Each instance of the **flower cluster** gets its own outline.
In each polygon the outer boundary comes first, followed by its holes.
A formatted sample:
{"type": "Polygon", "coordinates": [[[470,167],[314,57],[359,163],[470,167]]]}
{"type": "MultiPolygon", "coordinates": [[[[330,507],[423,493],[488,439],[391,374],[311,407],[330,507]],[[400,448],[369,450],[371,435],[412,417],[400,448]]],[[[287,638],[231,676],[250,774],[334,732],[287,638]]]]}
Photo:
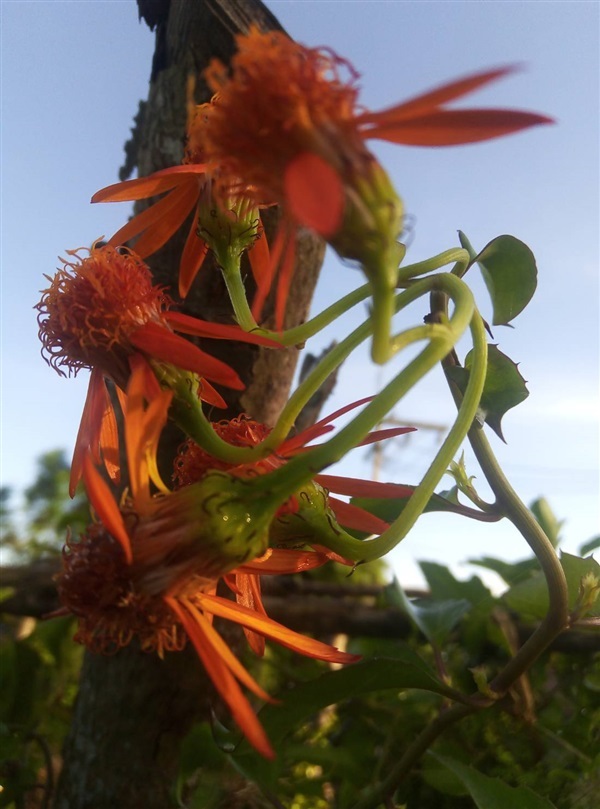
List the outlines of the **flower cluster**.
{"type": "MultiPolygon", "coordinates": [[[[190,104],[184,164],[102,189],[93,196],[93,202],[144,200],[161,194],[161,199],[130,220],[107,242],[69,252],[37,306],[42,354],[61,376],[91,370],[90,383],[72,463],[71,492],[82,478],[96,517],[83,536],[67,539],[58,586],[64,609],[78,618],[76,639],[93,651],[110,655],[135,639],[142,650],[163,655],[191,644],[248,740],[267,758],[275,754],[240,685],[262,699],[270,699],[213,628],[214,615],[242,625],[253,652],[264,653],[265,637],[311,657],[335,663],[352,663],[356,657],[281,626],[267,616],[261,597],[260,576],[300,573],[336,561],[350,565],[385,554],[423,509],[432,484],[429,477],[418,487],[372,482],[322,473],[354,447],[401,435],[411,428],[373,430],[404,391],[402,374],[379,395],[352,403],[299,433],[292,429],[297,416],[331,371],[371,332],[380,356],[418,339],[430,340],[441,360],[468,325],[474,308],[454,277],[439,288],[456,292],[455,311],[447,323],[422,325],[403,340],[381,344],[381,323],[404,303],[395,297],[401,258],[402,202],[386,172],[365,144],[373,137],[405,145],[442,146],[485,140],[548,121],[544,116],[508,110],[453,110],[444,105],[507,73],[506,68],[473,75],[381,112],[371,112],[359,106],[357,76],[351,65],[329,50],[305,48],[282,34],[252,31],[237,38],[238,51],[228,67],[214,60],[204,78],[216,95],[208,104],[190,104]],[[226,391],[244,389],[238,372],[191,342],[189,336],[249,343],[269,349],[300,343],[344,310],[344,303],[289,334],[283,331],[288,295],[293,283],[297,229],[308,228],[328,241],[341,257],[361,264],[373,302],[372,315],[301,383],[272,428],[247,415],[210,422],[203,408],[226,406],[226,391]],[[167,242],[194,212],[179,265],[179,295],[185,298],[210,249],[223,276],[232,304],[232,324],[206,322],[183,313],[164,289],[156,285],[144,260],[167,242]],[[344,496],[411,501],[393,525],[344,496]],[[169,420],[186,434],[168,475],[159,462],[159,443],[169,420]],[[281,208],[281,226],[270,249],[263,231],[260,209],[275,205],[281,208]],[[260,324],[263,305],[276,280],[274,332],[260,324]],[[334,419],[362,407],[351,423],[323,442],[314,442],[331,432],[334,419]],[[247,255],[254,278],[255,298],[248,302],[241,261],[247,255]],[[366,543],[355,535],[376,537],[366,543]]],[[[474,414],[481,390],[476,374],[465,399],[474,414]]],[[[409,287],[410,301],[434,287],[409,287]]]]}

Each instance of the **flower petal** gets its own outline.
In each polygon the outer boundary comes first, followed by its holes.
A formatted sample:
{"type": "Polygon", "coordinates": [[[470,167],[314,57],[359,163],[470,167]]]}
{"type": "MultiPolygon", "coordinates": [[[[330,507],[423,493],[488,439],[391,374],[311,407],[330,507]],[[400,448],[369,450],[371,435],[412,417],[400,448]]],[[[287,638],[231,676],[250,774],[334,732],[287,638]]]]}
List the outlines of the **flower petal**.
{"type": "Polygon", "coordinates": [[[271,287],[272,281],[272,270],[270,262],[270,254],[269,247],[265,233],[263,232],[248,251],[248,257],[253,276],[260,294],[266,297],[271,287]]]}
{"type": "Polygon", "coordinates": [[[91,503],[96,513],[106,529],[115,540],[119,542],[124,552],[127,563],[132,564],[132,551],[129,537],[121,513],[110,489],[94,466],[89,453],[84,457],[83,468],[83,476],[87,492],[91,503]]]}
{"type": "Polygon", "coordinates": [[[284,186],[286,198],[292,216],[301,224],[313,230],[325,238],[334,236],[340,228],[343,219],[345,195],[341,178],[333,167],[317,154],[310,152],[304,152],[295,156],[285,168],[284,177],[284,186]]]}
{"type": "Polygon", "coordinates": [[[325,553],[309,551],[301,551],[290,549],[272,549],[272,554],[262,560],[258,559],[246,563],[236,568],[236,572],[252,573],[264,575],[277,575],[298,573],[322,566],[330,560],[325,553]]]}
{"type": "Polygon", "coordinates": [[[96,192],[91,199],[91,203],[102,202],[132,201],[147,198],[158,195],[174,188],[190,177],[200,178],[206,171],[206,164],[197,164],[195,165],[175,166],[155,172],[147,176],[110,185],[96,192]]]}
{"type": "Polygon", "coordinates": [[[103,375],[99,370],[93,369],[91,374],[79,428],[75,443],[71,465],[69,485],[69,494],[71,498],[74,496],[77,485],[82,476],[84,458],[90,451],[94,460],[99,462],[99,445],[103,415],[106,409],[110,405],[107,395],[103,375]]]}
{"type": "Polygon", "coordinates": [[[358,530],[370,534],[381,534],[389,528],[389,524],[367,511],[361,508],[329,496],[329,503],[335,515],[338,522],[345,527],[358,530]]]}
{"type": "Polygon", "coordinates": [[[259,721],[230,671],[210,644],[205,632],[184,610],[174,597],[166,597],[164,600],[180,620],[198,655],[213,683],[231,711],[233,718],[244,733],[249,741],[261,754],[270,759],[275,757],[274,752],[259,721]]]}
{"type": "Polygon", "coordinates": [[[194,218],[182,253],[179,270],[179,293],[182,298],[186,297],[196,276],[202,265],[209,248],[207,244],[197,234],[197,213],[194,218]]]}
{"type": "Polygon", "coordinates": [[[513,65],[488,70],[469,75],[461,79],[454,80],[392,107],[377,112],[367,112],[358,116],[356,120],[360,124],[366,123],[378,125],[384,123],[421,115],[436,110],[443,104],[461,97],[483,86],[518,70],[519,66],[513,65]]]}
{"type": "Polygon", "coordinates": [[[236,372],[223,362],[206,353],[184,338],[180,337],[165,327],[157,323],[148,322],[131,334],[129,338],[133,345],[153,358],[167,362],[228,387],[242,391],[245,387],[236,372]]]}
{"type": "MultiPolygon", "coordinates": [[[[135,243],[134,248],[140,257],[145,257],[155,252],[169,240],[185,221],[198,199],[199,187],[196,180],[192,179],[173,190],[165,198],[138,215],[140,218],[160,206],[160,216],[155,216],[152,222],[152,227],[146,227],[143,233],[135,243]]],[[[138,217],[134,217],[132,221],[119,231],[123,240],[123,232],[135,223],[138,217]]],[[[117,233],[109,242],[114,245],[117,233]]]]}
{"type": "Polygon", "coordinates": [[[250,628],[262,634],[275,640],[282,645],[305,655],[330,662],[345,663],[356,662],[361,657],[339,651],[334,647],[304,636],[287,628],[265,616],[261,616],[246,608],[218,596],[209,596],[202,593],[199,597],[205,609],[213,614],[250,628]]]}
{"type": "Polygon", "coordinates": [[[281,349],[281,344],[271,339],[252,332],[245,332],[238,326],[209,322],[180,312],[168,311],[164,313],[164,318],[175,331],[200,337],[224,340],[234,340],[281,349]]]}
{"type": "Polygon", "coordinates": [[[315,479],[318,483],[329,490],[342,495],[362,497],[397,498],[403,499],[411,496],[415,487],[399,484],[379,482],[339,476],[318,474],[315,479]]]}
{"type": "Polygon", "coordinates": [[[553,123],[552,119],[537,114],[513,110],[495,109],[472,109],[468,110],[441,110],[417,117],[379,125],[369,130],[368,137],[376,138],[399,144],[419,146],[451,146],[477,142],[507,135],[538,124],[553,123]]]}

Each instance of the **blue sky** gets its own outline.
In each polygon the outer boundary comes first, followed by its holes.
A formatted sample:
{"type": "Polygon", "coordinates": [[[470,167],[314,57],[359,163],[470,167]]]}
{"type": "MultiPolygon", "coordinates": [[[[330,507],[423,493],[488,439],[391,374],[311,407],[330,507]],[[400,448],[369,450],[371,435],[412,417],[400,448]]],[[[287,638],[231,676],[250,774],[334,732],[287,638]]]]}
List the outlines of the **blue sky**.
{"type": "MultiPolygon", "coordinates": [[[[564,523],[565,548],[571,551],[599,529],[598,337],[599,9],[597,2],[431,2],[284,0],[267,3],[293,37],[309,45],[328,45],[353,63],[362,75],[362,104],[377,110],[450,79],[491,66],[520,63],[525,69],[467,99],[470,104],[532,109],[555,117],[557,124],[477,146],[432,150],[372,144],[394,180],[413,222],[408,260],[415,261],[456,245],[456,230],[463,229],[477,249],[502,232],[512,234],[529,244],[539,263],[539,288],[533,301],[510,329],[497,328],[494,341],[518,363],[529,384],[530,398],[504,418],[507,447],[492,439],[510,479],[526,501],[544,494],[564,523]]],[[[127,219],[128,206],[90,206],[92,192],[115,181],[138,100],[146,97],[155,36],[138,19],[134,0],[37,2],[2,0],[2,482],[19,488],[32,480],[36,455],[59,446],[71,451],[78,425],[87,379],[60,379],[40,358],[34,307],[45,281],[42,275],[54,273],[58,255],[116,230],[127,219]]],[[[485,553],[512,559],[526,555],[527,548],[509,525],[486,526],[427,515],[391,558],[401,578],[415,579],[414,557],[455,563],[485,553]]],[[[443,383],[435,372],[393,411],[397,418],[449,425],[453,412],[443,383]]],[[[436,444],[435,434],[425,431],[387,450],[382,478],[414,483],[436,444]]],[[[398,360],[384,370],[372,367],[365,350],[346,365],[331,403],[331,409],[376,389],[401,367],[398,360]]],[[[328,256],[319,287],[314,310],[361,283],[361,275],[328,256]]],[[[341,471],[369,476],[371,462],[358,450],[341,471]]],[[[365,309],[360,308],[322,337],[323,344],[358,322],[365,309]]],[[[485,291],[478,279],[474,284],[484,315],[490,313],[485,291]]]]}

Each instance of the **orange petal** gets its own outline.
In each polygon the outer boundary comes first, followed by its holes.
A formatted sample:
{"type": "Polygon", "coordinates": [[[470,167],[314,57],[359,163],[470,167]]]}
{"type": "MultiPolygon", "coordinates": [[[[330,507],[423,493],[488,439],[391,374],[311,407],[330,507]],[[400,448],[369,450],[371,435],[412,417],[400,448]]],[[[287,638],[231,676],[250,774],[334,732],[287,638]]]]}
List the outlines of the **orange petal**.
{"type": "Polygon", "coordinates": [[[285,311],[295,266],[296,238],[295,230],[290,230],[283,257],[278,274],[278,281],[275,306],[275,328],[281,332],[284,328],[284,323],[285,311]]]}
{"type": "MultiPolygon", "coordinates": [[[[151,227],[147,227],[134,246],[135,251],[142,257],[150,255],[163,246],[181,226],[198,200],[199,188],[196,180],[192,179],[170,192],[167,197],[152,206],[149,211],[161,205],[160,217],[154,219],[151,227]]],[[[116,236],[111,239],[110,243],[113,244],[116,236]]],[[[146,210],[138,216],[144,216],[146,210]]],[[[121,230],[121,234],[128,226],[121,230]]]]}
{"type": "Polygon", "coordinates": [[[410,117],[419,116],[424,113],[432,112],[445,103],[461,97],[487,84],[518,70],[519,66],[513,65],[488,70],[469,75],[461,79],[455,80],[387,109],[375,112],[368,112],[358,116],[356,120],[360,124],[365,123],[379,125],[410,117]]]}
{"type": "Polygon", "coordinates": [[[77,435],[71,465],[69,485],[69,494],[71,498],[74,496],[76,488],[82,476],[84,458],[89,451],[94,459],[99,460],[98,447],[103,416],[105,410],[107,406],[107,395],[103,375],[98,369],[93,369],[90,378],[80,424],[77,435]]]}
{"type": "Polygon", "coordinates": [[[377,138],[399,144],[421,146],[450,146],[477,142],[504,136],[531,126],[554,122],[550,118],[532,113],[499,109],[470,109],[468,110],[441,110],[421,116],[374,126],[368,133],[368,137],[377,138]]]}
{"type": "Polygon", "coordinates": [[[186,598],[184,601],[185,607],[206,636],[208,641],[231,672],[240,682],[261,699],[272,703],[276,702],[252,677],[240,663],[224,640],[216,631],[204,615],[186,598]]]}
{"type": "Polygon", "coordinates": [[[318,483],[328,489],[338,494],[361,497],[398,498],[403,499],[411,496],[414,491],[414,487],[391,483],[386,483],[339,476],[318,474],[315,479],[318,483]]]}
{"type": "Polygon", "coordinates": [[[119,542],[124,552],[127,563],[132,564],[132,551],[130,541],[121,513],[110,489],[106,483],[95,468],[89,454],[84,457],[83,468],[83,476],[87,492],[91,503],[96,513],[103,524],[112,537],[119,542]]]}
{"type": "Polygon", "coordinates": [[[310,551],[301,551],[289,549],[272,549],[271,555],[262,561],[257,559],[242,565],[235,572],[240,572],[267,575],[293,574],[309,570],[326,564],[329,560],[326,554],[310,551]]]}
{"type": "Polygon", "coordinates": [[[234,677],[210,644],[205,633],[197,623],[189,616],[175,599],[171,597],[165,597],[165,601],[181,622],[199,657],[216,688],[230,709],[234,719],[246,736],[249,742],[266,758],[272,759],[276,756],[259,721],[246,698],[241,691],[234,677]]]}
{"type": "Polygon", "coordinates": [[[269,292],[287,242],[289,235],[289,226],[285,220],[280,223],[271,252],[270,253],[268,274],[269,280],[269,285],[263,284],[258,286],[252,305],[251,310],[254,317],[257,321],[260,321],[263,307],[269,292]]]}
{"type": "MultiPolygon", "coordinates": [[[[237,603],[250,609],[260,613],[266,616],[266,611],[262,602],[260,583],[260,577],[256,575],[235,572],[236,585],[238,592],[236,596],[237,603]]],[[[263,636],[256,633],[247,627],[243,627],[244,634],[253,652],[260,657],[264,656],[265,646],[265,640],[263,636]]]]}
{"type": "Polygon", "coordinates": [[[229,340],[234,340],[281,349],[281,344],[261,335],[244,331],[238,326],[210,322],[179,312],[169,311],[164,313],[164,318],[175,331],[200,337],[229,340]]]}
{"type": "Polygon", "coordinates": [[[198,178],[205,174],[206,167],[205,163],[196,165],[176,166],[158,171],[143,178],[139,178],[110,185],[96,192],[91,199],[91,203],[102,202],[108,202],[131,201],[148,198],[163,193],[176,187],[190,177],[198,178]]]}
{"type": "Polygon", "coordinates": [[[247,627],[275,640],[282,645],[305,655],[330,662],[345,663],[355,662],[361,657],[342,652],[334,647],[304,636],[287,628],[265,616],[259,615],[253,611],[218,596],[210,596],[203,594],[198,596],[206,610],[218,616],[247,627]]]}
{"type": "Polygon", "coordinates": [[[265,233],[263,232],[248,251],[248,257],[253,276],[258,289],[265,298],[268,294],[272,283],[272,271],[270,263],[270,251],[265,233]]]}
{"type": "Polygon", "coordinates": [[[110,478],[115,483],[119,483],[120,479],[119,438],[116,416],[114,409],[110,400],[110,396],[106,394],[106,399],[107,405],[102,417],[100,433],[100,446],[102,457],[106,471],[110,478]]]}
{"type": "Polygon", "coordinates": [[[207,354],[187,340],[179,336],[157,323],[148,322],[131,334],[129,338],[131,343],[137,348],[147,353],[150,357],[170,363],[183,369],[197,373],[200,377],[205,377],[225,386],[242,391],[244,386],[239,377],[230,367],[223,362],[207,354]]]}
{"type": "Polygon", "coordinates": [[[381,534],[389,528],[389,524],[367,511],[361,508],[329,496],[329,503],[340,525],[361,531],[371,534],[381,534]]]}
{"type": "Polygon", "coordinates": [[[374,431],[370,433],[360,442],[355,446],[364,446],[366,445],[402,435],[415,431],[418,428],[410,427],[400,427],[396,428],[390,428],[374,431]]]}
{"type": "Polygon", "coordinates": [[[193,282],[204,261],[206,255],[208,251],[208,245],[197,234],[197,212],[193,219],[192,223],[182,254],[179,270],[179,293],[182,298],[186,297],[193,282]]]}
{"type": "Polygon", "coordinates": [[[335,169],[318,155],[310,152],[303,152],[294,157],[286,167],[284,174],[284,185],[287,204],[292,215],[299,223],[313,230],[325,238],[335,236],[342,222],[344,209],[344,189],[341,179],[335,169]]]}

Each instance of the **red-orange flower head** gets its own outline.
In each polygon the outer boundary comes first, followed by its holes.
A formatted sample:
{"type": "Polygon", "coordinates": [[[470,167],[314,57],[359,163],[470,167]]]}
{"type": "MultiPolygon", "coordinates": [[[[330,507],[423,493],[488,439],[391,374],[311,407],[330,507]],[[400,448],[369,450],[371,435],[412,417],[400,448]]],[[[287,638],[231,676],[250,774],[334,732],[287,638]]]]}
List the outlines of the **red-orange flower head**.
{"type": "MultiPolygon", "coordinates": [[[[332,534],[338,538],[343,531],[340,525],[368,533],[382,533],[389,525],[364,510],[341,500],[329,493],[357,496],[406,497],[408,487],[319,474],[315,474],[313,479],[294,492],[273,511],[268,528],[270,544],[274,546],[318,545],[328,547],[332,534]]],[[[252,479],[272,472],[285,465],[290,458],[303,451],[309,441],[332,430],[330,422],[339,415],[360,404],[364,404],[365,399],[345,407],[299,434],[282,442],[276,451],[257,461],[235,465],[215,458],[189,438],[181,446],[174,462],[173,481],[178,493],[198,486],[200,482],[212,476],[216,472],[227,473],[234,486],[236,477],[248,481],[248,492],[252,492],[252,479]]],[[[243,414],[238,418],[213,422],[213,428],[220,438],[235,446],[246,447],[256,446],[269,436],[271,429],[243,414]]],[[[368,443],[408,432],[412,428],[395,428],[370,434],[362,443],[368,443]]]]}
{"type": "Polygon", "coordinates": [[[77,542],[69,537],[63,550],[62,569],[56,578],[59,597],[64,608],[79,619],[75,640],[96,653],[110,654],[129,644],[135,635],[139,640],[142,650],[149,652],[179,651],[186,645],[186,635],[178,621],[162,599],[149,594],[137,587],[131,576],[131,567],[126,561],[122,548],[100,523],[90,525],[77,542]]]}
{"type": "Polygon", "coordinates": [[[329,50],[306,48],[278,32],[262,33],[254,28],[248,35],[237,37],[238,51],[232,61],[231,72],[215,59],[205,73],[208,84],[217,95],[214,103],[205,115],[192,120],[190,139],[211,165],[218,166],[223,177],[241,177],[247,194],[250,188],[259,202],[284,204],[286,210],[298,223],[312,228],[328,239],[342,256],[371,265],[374,250],[381,264],[382,254],[394,250],[402,225],[402,204],[384,171],[366,147],[356,120],[357,75],[352,66],[329,50]]]}
{"type": "Polygon", "coordinates": [[[150,270],[132,250],[94,244],[83,259],[79,254],[83,249],[68,252],[77,260],[64,262],[37,306],[42,353],[50,364],[62,375],[66,375],[64,368],[75,375],[81,368],[91,368],[110,378],[122,389],[126,388],[132,367],[140,360],[151,365],[162,382],[175,388],[179,382],[192,389],[198,388],[201,399],[221,407],[226,403],[207,380],[239,390],[244,387],[237,373],[226,364],[203,351],[174,331],[210,338],[273,344],[258,335],[246,334],[239,327],[207,322],[180,313],[168,311],[173,302],[161,287],[153,285],[150,270]]]}
{"type": "Polygon", "coordinates": [[[75,260],[65,260],[53,279],[46,275],[52,284],[44,291],[38,309],[39,336],[42,343],[42,353],[49,364],[61,375],[75,374],[82,368],[99,368],[124,388],[129,372],[129,358],[135,349],[130,340],[132,334],[146,323],[163,323],[162,313],[170,304],[169,298],[161,288],[153,285],[149,269],[134,253],[126,249],[94,245],[83,259],[79,254],[84,250],[67,251],[75,260]]]}

